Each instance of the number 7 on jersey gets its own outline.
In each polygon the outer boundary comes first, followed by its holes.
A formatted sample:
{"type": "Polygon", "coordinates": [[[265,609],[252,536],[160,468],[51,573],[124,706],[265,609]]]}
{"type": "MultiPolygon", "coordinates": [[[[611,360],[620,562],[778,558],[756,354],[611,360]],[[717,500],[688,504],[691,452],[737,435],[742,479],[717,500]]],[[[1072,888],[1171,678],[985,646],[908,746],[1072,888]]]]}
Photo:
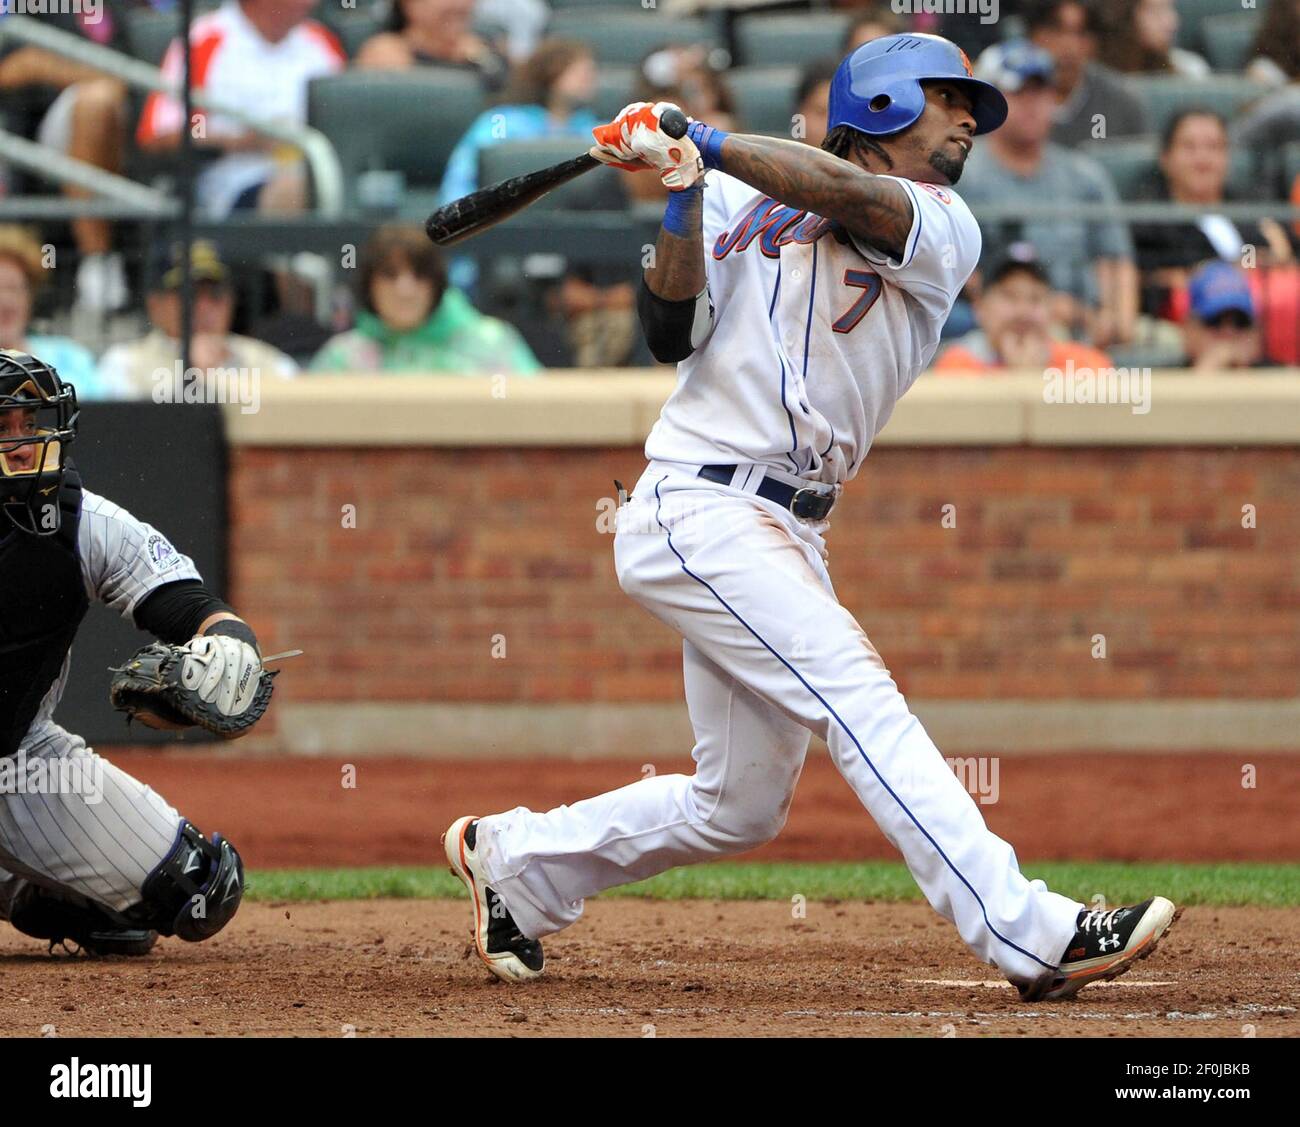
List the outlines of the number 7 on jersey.
{"type": "Polygon", "coordinates": [[[882,285],[880,277],[871,271],[846,269],[843,280],[844,285],[861,289],[862,293],[847,311],[832,324],[833,331],[840,333],[847,333],[853,330],[867,313],[880,295],[882,285]]]}

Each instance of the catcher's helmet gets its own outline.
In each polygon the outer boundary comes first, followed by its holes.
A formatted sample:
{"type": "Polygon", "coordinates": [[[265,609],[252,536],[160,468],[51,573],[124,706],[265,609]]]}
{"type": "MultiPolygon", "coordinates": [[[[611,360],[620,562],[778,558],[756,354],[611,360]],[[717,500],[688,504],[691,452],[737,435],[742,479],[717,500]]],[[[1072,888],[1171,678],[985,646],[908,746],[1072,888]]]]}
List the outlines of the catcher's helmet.
{"type": "Polygon", "coordinates": [[[60,527],[59,489],[62,485],[68,449],[75,437],[78,410],[74,386],[63,382],[53,367],[28,354],[0,348],[0,505],[13,523],[26,532],[50,536],[60,527]]]}
{"type": "Polygon", "coordinates": [[[926,104],[921,82],[925,80],[949,79],[966,89],[972,100],[977,135],[997,129],[1007,118],[1007,101],[994,85],[974,77],[968,56],[957,45],[940,36],[917,33],[889,35],[860,46],[840,63],[830,85],[828,127],[848,126],[871,136],[889,135],[910,127],[920,118],[926,104]]]}

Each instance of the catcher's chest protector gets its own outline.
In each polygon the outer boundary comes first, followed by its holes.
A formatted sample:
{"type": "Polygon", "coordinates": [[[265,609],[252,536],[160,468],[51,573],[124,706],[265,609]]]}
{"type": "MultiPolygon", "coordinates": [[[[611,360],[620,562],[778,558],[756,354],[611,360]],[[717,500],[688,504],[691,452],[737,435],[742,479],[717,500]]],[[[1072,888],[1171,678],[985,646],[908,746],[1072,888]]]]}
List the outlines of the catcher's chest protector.
{"type": "Polygon", "coordinates": [[[67,465],[60,494],[61,528],[54,536],[36,536],[12,527],[0,542],[0,757],[12,755],[19,747],[52,684],[56,681],[89,604],[76,549],[82,497],[80,478],[72,466],[67,465]]]}

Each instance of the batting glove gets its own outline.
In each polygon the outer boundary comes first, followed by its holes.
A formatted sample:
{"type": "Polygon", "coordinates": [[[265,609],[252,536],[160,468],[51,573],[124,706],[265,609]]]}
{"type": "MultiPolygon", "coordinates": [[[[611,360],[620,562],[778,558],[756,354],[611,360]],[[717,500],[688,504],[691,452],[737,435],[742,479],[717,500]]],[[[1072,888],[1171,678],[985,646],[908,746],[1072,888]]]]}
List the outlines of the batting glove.
{"type": "Polygon", "coordinates": [[[691,187],[702,177],[704,168],[699,150],[689,137],[674,138],[663,132],[659,125],[662,114],[670,109],[680,109],[672,103],[660,102],[651,106],[645,103],[634,103],[624,109],[610,125],[598,127],[593,133],[599,144],[590,151],[596,159],[630,171],[639,171],[648,167],[659,172],[661,181],[673,192],[691,187]]]}
{"type": "Polygon", "coordinates": [[[628,140],[633,122],[651,120],[652,108],[649,103],[636,102],[624,107],[611,123],[593,128],[593,136],[597,144],[589,149],[590,155],[602,163],[630,172],[644,171],[652,166],[639,159],[632,151],[628,140]]]}

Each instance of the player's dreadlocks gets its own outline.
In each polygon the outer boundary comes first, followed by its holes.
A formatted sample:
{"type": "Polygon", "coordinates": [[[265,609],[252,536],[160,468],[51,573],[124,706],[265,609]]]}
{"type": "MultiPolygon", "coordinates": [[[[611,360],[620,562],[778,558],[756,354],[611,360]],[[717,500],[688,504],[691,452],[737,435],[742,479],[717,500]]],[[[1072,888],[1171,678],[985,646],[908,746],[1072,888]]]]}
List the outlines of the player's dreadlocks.
{"type": "Polygon", "coordinates": [[[835,156],[847,160],[854,151],[865,150],[882,160],[887,168],[892,168],[893,162],[889,155],[877,141],[853,127],[842,125],[833,128],[828,132],[822,143],[821,148],[835,156]]]}

